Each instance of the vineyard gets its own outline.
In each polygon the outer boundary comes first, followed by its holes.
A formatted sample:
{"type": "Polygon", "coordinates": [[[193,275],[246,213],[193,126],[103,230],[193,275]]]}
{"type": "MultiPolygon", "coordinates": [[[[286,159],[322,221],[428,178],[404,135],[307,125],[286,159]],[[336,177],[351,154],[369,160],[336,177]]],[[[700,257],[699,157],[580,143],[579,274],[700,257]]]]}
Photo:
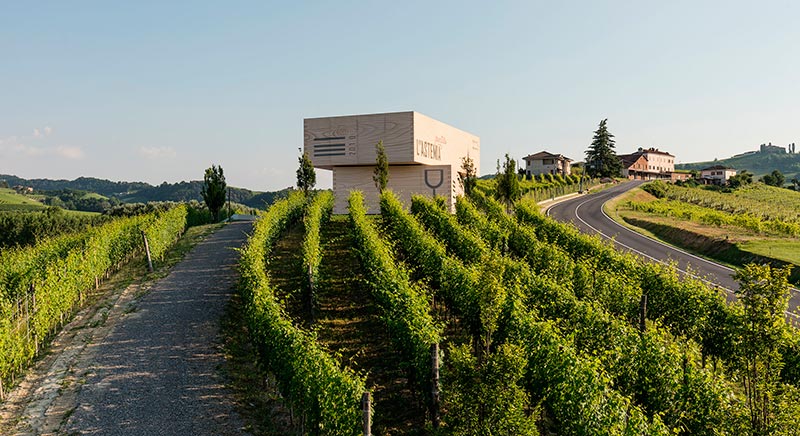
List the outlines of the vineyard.
{"type": "Polygon", "coordinates": [[[241,257],[241,288],[247,325],[263,371],[272,374],[291,414],[293,431],[303,434],[362,434],[364,416],[371,416],[378,434],[479,434],[792,434],[800,420],[800,335],[782,321],[788,270],[753,267],[741,273],[742,289],[760,290],[767,282],[775,298],[766,316],[743,304],[728,306],[723,296],[700,281],[678,276],[674,269],[615,251],[610,245],[542,215],[532,199],[516,203],[513,215],[481,188],[469,199],[459,198],[455,215],[446,212],[439,200],[417,196],[405,207],[390,191],[381,195],[380,216],[368,216],[360,193],[351,193],[347,222],[330,216],[331,200],[327,192],[305,199],[299,192],[275,204],[258,223],[241,257]],[[364,308],[362,315],[383,326],[383,332],[366,331],[343,340],[331,332],[342,322],[329,307],[334,304],[364,308]],[[327,289],[341,274],[353,275],[353,286],[364,290],[357,301],[345,301],[327,289]],[[358,267],[339,272],[329,266],[343,262],[323,255],[336,243],[354,251],[358,267]],[[277,255],[276,246],[299,232],[301,236],[277,255]],[[388,416],[402,408],[416,412],[417,418],[388,416]],[[283,273],[303,278],[298,283],[279,279],[283,273]],[[348,227],[335,237],[326,228],[348,227]],[[395,386],[404,386],[403,394],[388,393],[395,386]],[[380,345],[363,338],[379,338],[380,345]]]}
{"type": "MultiPolygon", "coordinates": [[[[572,174],[567,176],[547,174],[532,175],[530,178],[524,177],[519,182],[521,194],[524,198],[538,202],[543,201],[565,195],[576,193],[590,189],[600,184],[600,180],[584,177],[582,180],[580,176],[572,174]]],[[[495,180],[478,180],[477,187],[486,193],[494,190],[495,180]]]]}
{"type": "Polygon", "coordinates": [[[796,237],[800,235],[800,193],[759,183],[740,188],[730,193],[658,183],[656,189],[660,190],[665,200],[671,201],[654,202],[653,208],[655,212],[700,221],[707,221],[714,224],[733,224],[759,232],[772,232],[796,237]],[[698,206],[692,209],[691,205],[698,206]]]}
{"type": "Polygon", "coordinates": [[[0,254],[0,397],[3,397],[3,387],[13,383],[14,378],[29,365],[46,342],[87,298],[88,294],[99,286],[100,282],[112,272],[135,257],[143,257],[145,236],[149,244],[149,251],[153,258],[160,259],[186,228],[187,210],[185,206],[178,206],[164,212],[118,219],[77,232],[70,232],[42,240],[31,246],[5,249],[0,254]]]}

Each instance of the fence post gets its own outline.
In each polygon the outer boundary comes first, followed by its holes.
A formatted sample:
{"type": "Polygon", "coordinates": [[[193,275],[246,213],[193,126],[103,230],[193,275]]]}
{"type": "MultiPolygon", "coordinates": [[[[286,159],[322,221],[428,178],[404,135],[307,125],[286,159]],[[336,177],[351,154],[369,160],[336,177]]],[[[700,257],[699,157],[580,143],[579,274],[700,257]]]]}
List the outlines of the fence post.
{"type": "Polygon", "coordinates": [[[368,391],[362,394],[361,404],[362,408],[363,424],[363,436],[371,436],[371,410],[372,412],[371,403],[371,393],[368,391]]]}
{"type": "MultiPolygon", "coordinates": [[[[29,340],[31,339],[30,318],[31,310],[30,312],[29,301],[29,297],[26,295],[24,298],[24,310],[26,322],[26,334],[29,340]]],[[[33,285],[31,285],[32,289],[33,285]]]]}
{"type": "Polygon", "coordinates": [[[143,229],[142,231],[141,231],[144,242],[144,244],[146,255],[148,267],[148,271],[152,273],[154,271],[152,263],[151,255],[147,238],[145,233],[143,229]]]}
{"type": "Polygon", "coordinates": [[[315,322],[316,296],[316,292],[313,272],[311,264],[309,264],[307,272],[306,272],[308,288],[307,302],[308,306],[308,311],[312,325],[315,322]]]}
{"type": "Polygon", "coordinates": [[[434,342],[431,346],[432,377],[432,396],[431,415],[433,427],[438,429],[440,422],[440,418],[439,414],[440,408],[440,395],[439,350],[439,344],[434,342]]]}
{"type": "Polygon", "coordinates": [[[645,320],[646,320],[647,302],[647,295],[643,293],[640,300],[639,321],[639,328],[640,332],[644,333],[646,329],[646,325],[645,320]]]}
{"type": "MultiPolygon", "coordinates": [[[[27,315],[28,322],[30,318],[37,310],[35,287],[34,283],[31,283],[29,292],[31,301],[31,306],[30,310],[27,315]]],[[[39,347],[38,341],[36,337],[36,332],[32,330],[31,334],[35,349],[35,355],[38,355],[39,347]]],[[[26,295],[26,302],[28,297],[26,295]]]]}

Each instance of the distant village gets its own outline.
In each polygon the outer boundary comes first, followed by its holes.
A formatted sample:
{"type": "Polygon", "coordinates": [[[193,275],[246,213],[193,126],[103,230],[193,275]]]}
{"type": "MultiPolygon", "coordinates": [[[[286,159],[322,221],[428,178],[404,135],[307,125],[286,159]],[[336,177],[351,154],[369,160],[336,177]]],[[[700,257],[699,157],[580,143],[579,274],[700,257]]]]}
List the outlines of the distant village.
{"type": "MultiPolygon", "coordinates": [[[[651,147],[647,149],[640,147],[636,152],[617,156],[622,164],[622,176],[632,180],[661,180],[674,182],[687,180],[694,177],[698,182],[705,184],[723,185],[732,177],[737,174],[737,169],[721,165],[714,165],[700,170],[696,172],[675,170],[675,156],[668,152],[651,147]]],[[[561,154],[556,154],[546,151],[542,151],[522,158],[525,163],[520,172],[529,178],[544,174],[560,175],[565,176],[570,175],[573,160],[561,154]]],[[[759,145],[759,150],[750,151],[733,157],[738,157],[761,153],[780,154],[796,154],[796,143],[791,143],[784,147],[775,145],[771,143],[759,145]]]]}

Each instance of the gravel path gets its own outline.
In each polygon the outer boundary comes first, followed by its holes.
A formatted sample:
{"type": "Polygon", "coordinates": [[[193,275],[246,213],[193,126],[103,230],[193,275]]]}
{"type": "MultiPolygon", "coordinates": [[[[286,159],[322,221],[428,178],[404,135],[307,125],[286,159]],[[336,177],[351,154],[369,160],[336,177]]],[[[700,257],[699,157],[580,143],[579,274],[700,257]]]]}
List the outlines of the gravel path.
{"type": "Polygon", "coordinates": [[[251,223],[235,222],[226,226],[199,244],[163,279],[154,285],[149,294],[141,298],[132,312],[112,332],[93,347],[94,362],[76,399],[76,408],[61,431],[67,434],[136,435],[245,435],[243,420],[236,413],[232,396],[219,369],[224,363],[219,326],[219,320],[235,286],[237,254],[232,248],[241,246],[245,240],[245,233],[251,229],[251,223]]]}

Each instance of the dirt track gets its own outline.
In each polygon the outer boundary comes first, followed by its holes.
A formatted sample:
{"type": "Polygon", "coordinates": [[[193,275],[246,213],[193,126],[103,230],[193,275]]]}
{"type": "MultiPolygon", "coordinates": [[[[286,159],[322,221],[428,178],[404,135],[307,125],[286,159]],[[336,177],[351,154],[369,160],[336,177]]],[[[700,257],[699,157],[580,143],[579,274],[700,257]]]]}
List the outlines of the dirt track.
{"type": "Polygon", "coordinates": [[[235,410],[233,398],[219,369],[225,363],[218,322],[235,286],[237,254],[232,248],[241,246],[252,223],[231,223],[198,244],[165,278],[154,283],[145,296],[138,297],[144,290],[135,284],[104,304],[99,310],[82,313],[54,342],[50,355],[44,358],[19,386],[16,394],[2,408],[3,434],[202,435],[245,435],[244,423],[235,410]]]}

